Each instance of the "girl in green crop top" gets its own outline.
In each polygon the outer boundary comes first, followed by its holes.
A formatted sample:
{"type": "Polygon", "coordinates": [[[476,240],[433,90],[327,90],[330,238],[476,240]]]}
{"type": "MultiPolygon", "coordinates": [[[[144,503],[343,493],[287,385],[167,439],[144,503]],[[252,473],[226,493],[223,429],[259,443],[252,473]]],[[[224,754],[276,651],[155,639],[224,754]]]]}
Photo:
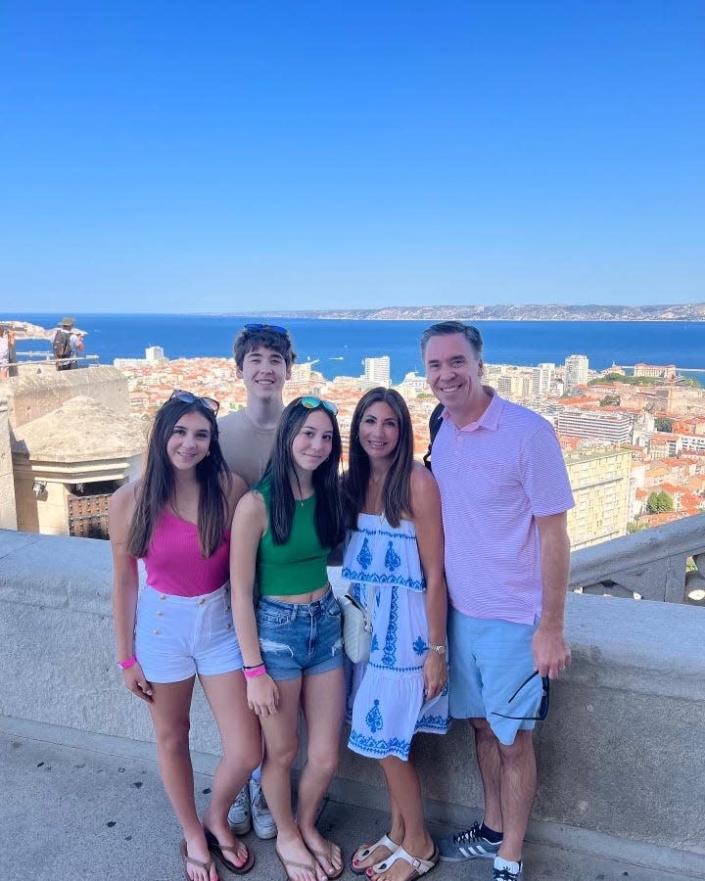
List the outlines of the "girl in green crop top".
{"type": "Polygon", "coordinates": [[[338,481],[341,444],[335,406],[314,396],[294,399],[283,411],[269,465],[261,483],[240,501],[233,521],[231,547],[231,576],[234,620],[243,656],[249,706],[260,719],[266,745],[261,784],[278,830],[276,850],[290,881],[324,881],[341,876],[343,869],[341,849],[318,832],[315,823],[319,808],[337,766],[344,705],[344,691],[341,611],[327,581],[326,563],[329,552],[341,542],[343,530],[338,481]],[[290,769],[298,750],[297,729],[300,708],[306,718],[308,755],[300,777],[297,818],[292,814],[290,769]],[[254,583],[258,583],[260,599],[254,600],[254,583]]]}

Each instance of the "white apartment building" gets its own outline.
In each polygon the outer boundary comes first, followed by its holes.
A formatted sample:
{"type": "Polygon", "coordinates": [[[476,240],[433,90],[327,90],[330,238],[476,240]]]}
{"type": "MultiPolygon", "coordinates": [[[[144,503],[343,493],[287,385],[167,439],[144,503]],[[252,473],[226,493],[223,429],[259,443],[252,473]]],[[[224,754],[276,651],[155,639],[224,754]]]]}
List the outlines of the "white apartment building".
{"type": "Polygon", "coordinates": [[[425,377],[413,371],[407,373],[402,381],[397,388],[400,394],[406,399],[415,399],[419,394],[430,393],[425,377]]]}
{"type": "Polygon", "coordinates": [[[565,361],[565,386],[567,390],[571,390],[580,385],[586,385],[588,378],[589,360],[587,356],[579,354],[572,354],[567,357],[565,361]]]}
{"type": "Polygon", "coordinates": [[[366,357],[363,361],[363,380],[372,385],[380,385],[389,387],[391,383],[390,357],[387,355],[376,357],[366,357]]]}
{"type": "Polygon", "coordinates": [[[145,359],[149,362],[165,361],[166,359],[163,347],[159,346],[150,346],[145,349],[145,359]]]}
{"type": "Polygon", "coordinates": [[[605,413],[566,408],[560,411],[557,418],[557,433],[575,437],[593,439],[612,444],[631,443],[634,419],[631,415],[623,413],[605,413]]]}
{"type": "Polygon", "coordinates": [[[532,369],[532,395],[535,397],[541,397],[549,394],[553,386],[555,375],[555,364],[547,362],[541,363],[532,369]]]}

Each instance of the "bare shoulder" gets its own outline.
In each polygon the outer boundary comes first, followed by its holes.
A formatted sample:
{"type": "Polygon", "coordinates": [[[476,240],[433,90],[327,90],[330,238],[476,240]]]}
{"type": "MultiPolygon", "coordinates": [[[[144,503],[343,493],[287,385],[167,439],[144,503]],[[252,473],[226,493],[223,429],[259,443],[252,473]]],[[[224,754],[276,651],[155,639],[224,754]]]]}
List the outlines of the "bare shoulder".
{"type": "Polygon", "coordinates": [[[130,516],[136,507],[137,498],[141,485],[141,480],[127,483],[119,487],[112,495],[109,502],[109,511],[112,516],[130,516]]]}
{"type": "Polygon", "coordinates": [[[248,491],[248,485],[242,477],[234,472],[230,472],[228,484],[226,488],[229,503],[233,512],[240,501],[248,491]]]}
{"type": "Polygon", "coordinates": [[[429,469],[420,463],[415,462],[412,472],[410,484],[413,499],[424,499],[433,498],[435,499],[439,497],[439,490],[435,479],[429,469]]]}
{"type": "Polygon", "coordinates": [[[262,517],[266,514],[266,508],[264,500],[261,494],[255,490],[248,490],[240,499],[237,506],[237,518],[262,517]]]}

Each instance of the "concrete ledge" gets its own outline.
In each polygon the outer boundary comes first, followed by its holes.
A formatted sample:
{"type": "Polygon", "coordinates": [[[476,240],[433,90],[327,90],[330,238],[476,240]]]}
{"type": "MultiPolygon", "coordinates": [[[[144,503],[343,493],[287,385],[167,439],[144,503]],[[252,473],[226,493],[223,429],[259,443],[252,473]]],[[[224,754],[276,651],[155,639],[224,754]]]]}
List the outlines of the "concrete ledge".
{"type": "MultiPolygon", "coordinates": [[[[531,826],[532,839],[581,852],[605,853],[605,847],[632,854],[632,862],[705,879],[705,756],[699,740],[705,725],[705,610],[683,605],[571,595],[568,600],[568,629],[575,660],[566,677],[552,688],[552,712],[536,735],[541,784],[531,826]]],[[[0,667],[5,674],[0,700],[0,711],[5,723],[49,726],[56,736],[74,737],[76,732],[146,745],[153,739],[147,710],[125,691],[114,666],[110,610],[110,552],[107,543],[93,540],[29,535],[0,531],[0,667]]],[[[474,770],[472,737],[468,725],[457,723],[447,737],[418,736],[414,751],[433,817],[464,823],[482,801],[481,787],[474,770]]],[[[344,750],[334,793],[352,803],[380,805],[382,780],[378,765],[344,750]]],[[[200,691],[193,704],[193,749],[209,757],[219,753],[218,737],[200,691]]]]}
{"type": "Polygon", "coordinates": [[[605,592],[602,582],[615,581],[617,594],[626,595],[635,592],[648,599],[678,603],[686,602],[686,562],[689,557],[705,553],[705,514],[688,517],[678,521],[576,551],[572,554],[570,584],[572,589],[583,588],[587,591],[605,592]]]}

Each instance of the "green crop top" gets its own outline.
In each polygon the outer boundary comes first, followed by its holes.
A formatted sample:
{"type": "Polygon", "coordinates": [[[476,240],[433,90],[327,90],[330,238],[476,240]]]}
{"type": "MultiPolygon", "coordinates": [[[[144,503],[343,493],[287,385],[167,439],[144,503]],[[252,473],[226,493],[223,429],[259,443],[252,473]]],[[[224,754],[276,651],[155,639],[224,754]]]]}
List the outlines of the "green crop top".
{"type": "MultiPolygon", "coordinates": [[[[283,545],[275,544],[269,527],[260,540],[257,559],[257,580],[261,596],[294,596],[315,591],[328,583],[326,563],[331,549],[321,547],[314,524],[315,499],[315,495],[296,503],[294,517],[289,540],[283,545]]],[[[262,495],[269,511],[271,488],[268,481],[264,481],[257,488],[262,495]]]]}

